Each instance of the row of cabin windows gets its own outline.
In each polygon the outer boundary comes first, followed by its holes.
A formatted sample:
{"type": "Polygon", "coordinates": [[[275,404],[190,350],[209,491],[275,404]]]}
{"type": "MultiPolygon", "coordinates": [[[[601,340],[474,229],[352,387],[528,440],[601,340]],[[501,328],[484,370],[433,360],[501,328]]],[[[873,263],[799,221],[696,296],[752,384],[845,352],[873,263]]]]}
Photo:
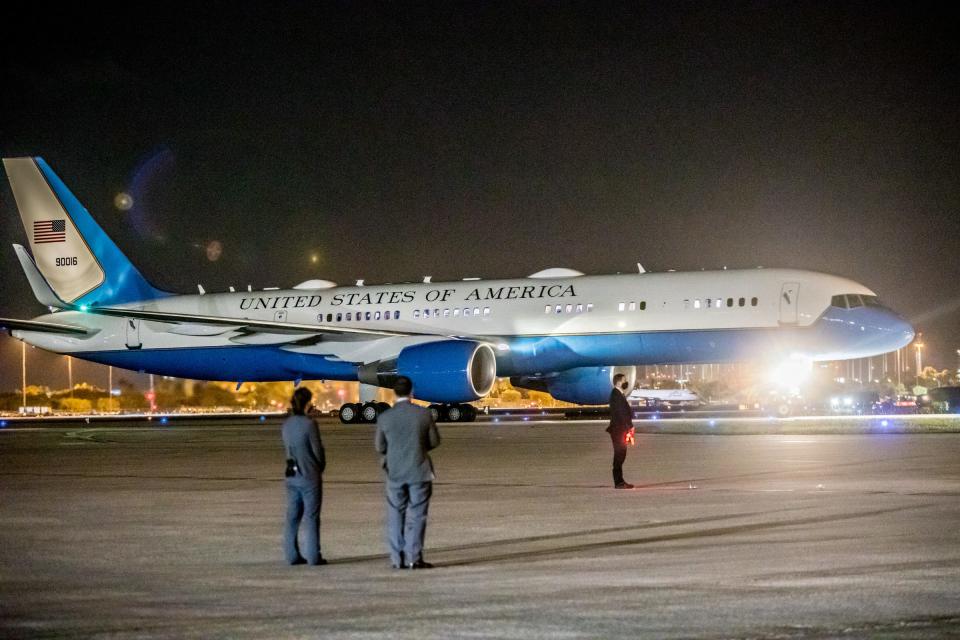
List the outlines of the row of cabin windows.
{"type": "Polygon", "coordinates": [[[585,305],[581,303],[574,304],[570,303],[567,304],[545,305],[545,314],[561,314],[565,313],[569,314],[574,313],[592,312],[594,307],[593,303],[588,303],[585,305]]]}
{"type": "MultiPolygon", "coordinates": [[[[400,318],[400,310],[388,311],[376,311],[336,313],[337,314],[327,313],[325,317],[327,323],[336,322],[349,322],[354,321],[358,322],[376,320],[396,320],[400,318]]],[[[319,314],[316,320],[320,323],[324,323],[324,314],[319,314]]]]}
{"type": "MultiPolygon", "coordinates": [[[[731,297],[727,297],[724,303],[724,298],[706,298],[702,300],[699,298],[684,300],[684,308],[688,309],[692,307],[693,309],[710,308],[718,309],[723,307],[732,308],[735,304],[739,307],[746,307],[746,298],[740,297],[736,300],[731,297]]],[[[758,306],[758,298],[753,296],[750,300],[750,306],[754,307],[758,306]]]]}
{"type": "MultiPolygon", "coordinates": [[[[731,297],[725,299],[725,306],[723,298],[706,298],[702,300],[698,298],[692,299],[692,306],[691,299],[684,299],[684,309],[694,308],[695,309],[708,308],[706,309],[714,308],[718,309],[724,307],[732,308],[735,304],[740,307],[746,307],[746,298],[742,297],[735,299],[731,297]]],[[[646,310],[647,306],[646,301],[634,302],[618,302],[618,311],[622,312],[627,311],[646,310]]],[[[758,298],[753,296],[750,300],[750,306],[756,307],[758,304],[758,298]]]]}
{"type": "Polygon", "coordinates": [[[413,314],[414,318],[432,318],[430,317],[439,318],[458,317],[462,315],[463,317],[478,316],[482,315],[486,316],[490,315],[491,311],[490,307],[476,307],[472,308],[466,307],[461,310],[460,308],[446,308],[442,309],[436,308],[432,309],[414,310],[413,314]]]}

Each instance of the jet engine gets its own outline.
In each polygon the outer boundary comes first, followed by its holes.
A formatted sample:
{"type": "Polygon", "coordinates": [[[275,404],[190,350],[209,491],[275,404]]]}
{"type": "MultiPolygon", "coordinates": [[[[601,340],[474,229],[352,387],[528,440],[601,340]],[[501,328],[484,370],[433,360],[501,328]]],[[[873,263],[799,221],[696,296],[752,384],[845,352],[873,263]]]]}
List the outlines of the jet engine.
{"type": "Polygon", "coordinates": [[[422,400],[441,403],[456,403],[473,401],[488,394],[492,388],[496,378],[496,361],[494,352],[490,345],[471,341],[447,340],[420,344],[405,348],[400,353],[397,360],[397,373],[408,377],[413,381],[415,397],[422,400]]]}
{"type": "Polygon", "coordinates": [[[545,389],[555,398],[562,401],[586,405],[606,404],[608,402],[614,375],[621,373],[627,376],[628,392],[632,389],[636,378],[636,368],[631,366],[626,367],[616,366],[606,366],[602,367],[585,367],[570,369],[539,380],[511,378],[511,383],[517,386],[539,390],[545,389]]]}

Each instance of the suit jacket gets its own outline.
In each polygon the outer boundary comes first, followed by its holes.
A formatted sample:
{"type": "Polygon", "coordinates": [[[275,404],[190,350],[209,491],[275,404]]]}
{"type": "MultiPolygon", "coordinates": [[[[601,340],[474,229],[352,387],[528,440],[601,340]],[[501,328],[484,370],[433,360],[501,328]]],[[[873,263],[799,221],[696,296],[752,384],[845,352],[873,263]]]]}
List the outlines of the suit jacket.
{"type": "Polygon", "coordinates": [[[378,417],[375,439],[375,450],[384,456],[383,463],[389,482],[399,484],[408,484],[432,481],[433,477],[433,464],[427,452],[437,447],[440,443],[440,436],[430,411],[408,401],[398,401],[394,407],[384,412],[378,417]]]}
{"type": "Polygon", "coordinates": [[[285,480],[289,484],[299,486],[319,485],[321,481],[321,476],[325,468],[325,454],[316,422],[312,419],[303,415],[292,415],[284,421],[282,428],[282,435],[287,457],[295,460],[299,470],[298,474],[285,480]]]}
{"type": "Polygon", "coordinates": [[[609,425],[606,430],[609,433],[616,435],[621,435],[633,428],[632,419],[632,411],[626,398],[618,389],[614,388],[610,392],[609,404],[611,416],[609,425]]]}

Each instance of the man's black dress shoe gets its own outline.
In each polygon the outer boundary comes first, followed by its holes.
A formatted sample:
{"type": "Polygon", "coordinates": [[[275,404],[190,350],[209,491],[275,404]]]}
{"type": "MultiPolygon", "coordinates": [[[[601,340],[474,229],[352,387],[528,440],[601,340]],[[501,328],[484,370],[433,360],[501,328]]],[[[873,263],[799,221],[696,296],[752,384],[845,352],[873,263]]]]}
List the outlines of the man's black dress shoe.
{"type": "Polygon", "coordinates": [[[316,563],[309,563],[315,566],[320,566],[327,565],[328,561],[324,558],[323,557],[319,557],[316,563]]]}
{"type": "Polygon", "coordinates": [[[615,485],[615,489],[633,489],[635,485],[628,483],[627,484],[626,482],[615,485]]]}
{"type": "Polygon", "coordinates": [[[434,568],[434,564],[421,560],[420,560],[410,565],[406,568],[413,570],[422,569],[430,569],[434,568]]]}
{"type": "Polygon", "coordinates": [[[303,557],[299,557],[288,564],[293,565],[300,565],[307,564],[307,560],[303,557]]]}

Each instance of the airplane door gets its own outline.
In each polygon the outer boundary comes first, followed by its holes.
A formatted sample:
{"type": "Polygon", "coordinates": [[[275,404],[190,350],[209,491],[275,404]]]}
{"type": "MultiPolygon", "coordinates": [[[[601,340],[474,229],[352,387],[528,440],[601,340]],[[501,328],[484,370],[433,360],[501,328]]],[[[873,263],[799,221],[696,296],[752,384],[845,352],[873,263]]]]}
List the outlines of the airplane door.
{"type": "Polygon", "coordinates": [[[140,320],[132,318],[125,318],[126,328],[126,345],[128,349],[138,349],[142,347],[142,344],[140,338],[140,320]]]}
{"type": "Polygon", "coordinates": [[[798,305],[799,283],[785,283],[782,287],[779,307],[780,311],[779,320],[780,324],[796,324],[798,321],[798,305]]]}
{"type": "Polygon", "coordinates": [[[275,312],[275,316],[274,320],[277,322],[286,322],[287,318],[287,310],[279,310],[275,312]]]}

